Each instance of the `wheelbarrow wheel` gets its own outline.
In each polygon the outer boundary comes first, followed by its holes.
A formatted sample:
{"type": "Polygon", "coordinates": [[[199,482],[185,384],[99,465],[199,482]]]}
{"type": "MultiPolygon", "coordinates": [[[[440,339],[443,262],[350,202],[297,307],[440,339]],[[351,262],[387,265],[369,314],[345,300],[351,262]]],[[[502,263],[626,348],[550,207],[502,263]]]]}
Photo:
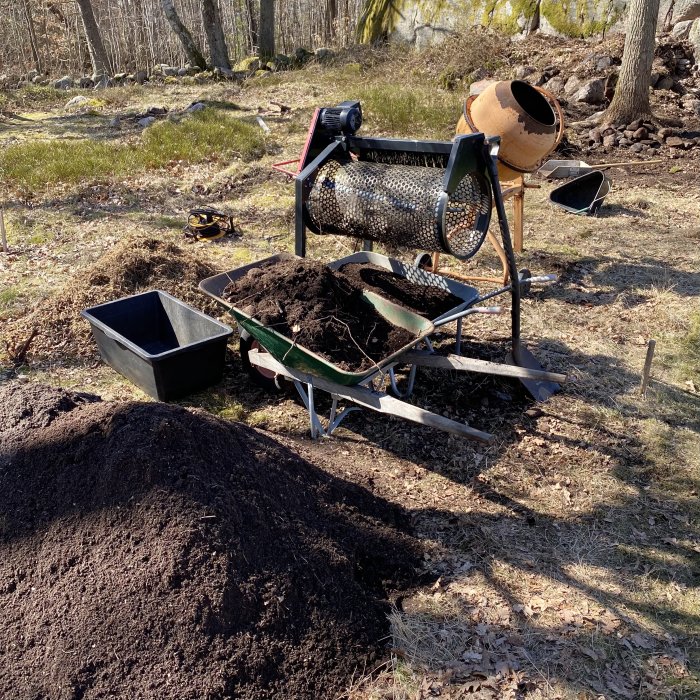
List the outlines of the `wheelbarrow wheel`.
{"type": "Polygon", "coordinates": [[[261,352],[268,352],[250,334],[241,329],[239,345],[241,360],[243,367],[249,376],[253,383],[271,393],[279,393],[283,392],[282,379],[280,376],[269,370],[254,365],[250,362],[249,353],[252,349],[261,352]]]}
{"type": "Polygon", "coordinates": [[[526,296],[530,293],[531,287],[531,283],[527,280],[532,276],[530,270],[525,268],[520,270],[518,276],[519,283],[521,296],[526,296]]]}

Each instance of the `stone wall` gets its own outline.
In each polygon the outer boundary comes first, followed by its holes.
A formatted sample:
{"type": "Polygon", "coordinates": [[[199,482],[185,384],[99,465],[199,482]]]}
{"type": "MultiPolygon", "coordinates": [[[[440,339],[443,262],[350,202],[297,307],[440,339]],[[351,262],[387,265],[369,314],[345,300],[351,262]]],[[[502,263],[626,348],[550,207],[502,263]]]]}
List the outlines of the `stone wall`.
{"type": "MultiPolygon", "coordinates": [[[[382,29],[373,34],[388,33],[391,39],[421,46],[439,41],[447,35],[461,28],[472,26],[492,27],[512,35],[525,35],[536,31],[551,35],[579,37],[596,37],[606,33],[623,31],[627,0],[432,0],[394,0],[392,10],[381,14],[382,29]]],[[[683,38],[691,38],[700,50],[700,0],[662,0],[658,25],[659,31],[671,31],[677,28],[676,33],[683,38]]]]}

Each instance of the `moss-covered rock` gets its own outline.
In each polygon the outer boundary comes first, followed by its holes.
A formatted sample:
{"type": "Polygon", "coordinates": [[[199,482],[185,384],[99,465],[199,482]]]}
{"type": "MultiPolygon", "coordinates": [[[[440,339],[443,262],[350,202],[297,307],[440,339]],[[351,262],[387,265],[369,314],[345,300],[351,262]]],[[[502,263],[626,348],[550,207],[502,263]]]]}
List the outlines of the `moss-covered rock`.
{"type": "Polygon", "coordinates": [[[260,58],[252,56],[251,57],[247,57],[238,62],[234,67],[234,71],[239,72],[254,72],[260,69],[260,58]]]}
{"type": "Polygon", "coordinates": [[[387,36],[419,45],[433,42],[445,36],[449,31],[468,26],[487,26],[509,34],[528,33],[538,30],[556,35],[585,37],[600,34],[619,24],[627,3],[623,0],[368,0],[358,24],[358,37],[360,41],[371,42],[387,36]]]}

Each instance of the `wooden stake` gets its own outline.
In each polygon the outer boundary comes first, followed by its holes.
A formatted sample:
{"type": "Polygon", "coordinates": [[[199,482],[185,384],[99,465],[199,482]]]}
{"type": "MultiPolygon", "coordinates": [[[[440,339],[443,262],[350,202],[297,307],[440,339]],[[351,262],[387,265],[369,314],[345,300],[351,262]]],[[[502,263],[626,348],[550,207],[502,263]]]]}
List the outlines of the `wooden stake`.
{"type": "Polygon", "coordinates": [[[650,339],[648,343],[646,358],[643,370],[640,391],[641,395],[645,398],[648,384],[651,366],[655,350],[656,340],[650,339]]]}
{"type": "Polygon", "coordinates": [[[9,253],[7,242],[5,225],[4,220],[4,210],[0,207],[0,238],[2,246],[3,253],[9,253]]]}

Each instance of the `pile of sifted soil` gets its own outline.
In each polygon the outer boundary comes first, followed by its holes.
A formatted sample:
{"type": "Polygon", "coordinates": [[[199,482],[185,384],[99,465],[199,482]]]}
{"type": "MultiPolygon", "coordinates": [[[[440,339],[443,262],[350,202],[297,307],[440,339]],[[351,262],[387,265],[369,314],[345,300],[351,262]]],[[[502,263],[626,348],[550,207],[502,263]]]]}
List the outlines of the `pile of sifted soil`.
{"type": "Polygon", "coordinates": [[[28,315],[6,324],[5,337],[20,342],[26,340],[35,328],[36,334],[29,345],[28,356],[34,359],[61,356],[85,357],[97,354],[97,348],[91,336],[90,325],[80,315],[81,310],[102,303],[155,288],[166,292],[209,313],[216,313],[218,309],[215,303],[206,299],[198,290],[199,281],[214,274],[213,268],[199,260],[190,252],[172,243],[151,237],[133,236],[123,240],[110,251],[84,270],[65,287],[37,306],[36,310],[28,315]]]}
{"type": "Polygon", "coordinates": [[[366,491],[316,468],[275,441],[250,428],[217,419],[204,412],[157,403],[110,403],[89,395],[15,382],[0,388],[0,658],[0,697],[82,699],[104,697],[217,698],[333,698],[347,686],[354,670],[372,659],[387,631],[386,591],[408,580],[420,556],[415,542],[394,529],[404,516],[366,491]]]}
{"type": "Polygon", "coordinates": [[[349,263],[342,266],[339,271],[349,280],[354,287],[361,289],[369,289],[400,305],[405,307],[426,318],[433,319],[463,303],[462,299],[445,290],[432,286],[416,284],[401,276],[391,271],[372,264],[354,263],[349,263]]]}
{"type": "Polygon", "coordinates": [[[362,299],[362,289],[356,287],[344,275],[332,271],[322,262],[297,259],[270,263],[251,269],[245,276],[229,284],[224,290],[222,296],[236,307],[300,345],[324,357],[344,370],[357,372],[366,370],[408,344],[415,336],[408,331],[390,323],[362,299]]]}

